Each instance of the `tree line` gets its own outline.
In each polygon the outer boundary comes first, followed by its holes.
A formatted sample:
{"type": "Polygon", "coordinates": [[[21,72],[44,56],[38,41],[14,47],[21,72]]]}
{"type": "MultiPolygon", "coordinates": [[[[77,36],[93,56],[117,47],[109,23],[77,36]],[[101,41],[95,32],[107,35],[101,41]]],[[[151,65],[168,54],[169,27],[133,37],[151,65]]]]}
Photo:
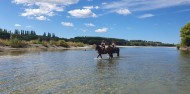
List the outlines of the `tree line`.
{"type": "Polygon", "coordinates": [[[30,30],[21,30],[15,29],[14,32],[9,31],[6,29],[1,29],[0,27],[0,39],[15,39],[15,38],[20,40],[24,40],[28,41],[33,40],[48,41],[53,40],[62,40],[60,39],[64,40],[68,40],[64,38],[60,38],[54,35],[56,34],[53,33],[48,33],[50,32],[46,33],[45,31],[43,35],[37,35],[35,31],[34,30],[28,31],[30,30]]]}
{"type": "Polygon", "coordinates": [[[86,36],[70,38],[71,39],[62,38],[58,37],[53,33],[46,33],[45,31],[43,35],[37,35],[35,31],[31,30],[32,31],[24,30],[14,30],[14,32],[9,31],[5,29],[0,29],[0,39],[15,39],[28,41],[33,40],[46,41],[55,40],[53,41],[63,40],[67,42],[69,41],[72,42],[80,42],[82,43],[91,45],[95,44],[99,44],[103,41],[101,40],[105,40],[107,45],[109,45],[113,42],[114,42],[118,45],[127,46],[175,46],[174,44],[170,44],[159,42],[150,41],[140,40],[129,40],[114,38],[97,37],[90,37],[86,36]]]}
{"type": "Polygon", "coordinates": [[[151,41],[139,40],[128,40],[113,38],[96,37],[89,37],[85,36],[83,37],[79,37],[71,38],[70,41],[78,42],[82,42],[86,44],[91,44],[89,45],[97,44],[99,45],[103,39],[105,41],[107,45],[109,45],[113,42],[114,42],[118,45],[127,46],[175,46],[175,44],[164,43],[160,42],[151,41]]]}

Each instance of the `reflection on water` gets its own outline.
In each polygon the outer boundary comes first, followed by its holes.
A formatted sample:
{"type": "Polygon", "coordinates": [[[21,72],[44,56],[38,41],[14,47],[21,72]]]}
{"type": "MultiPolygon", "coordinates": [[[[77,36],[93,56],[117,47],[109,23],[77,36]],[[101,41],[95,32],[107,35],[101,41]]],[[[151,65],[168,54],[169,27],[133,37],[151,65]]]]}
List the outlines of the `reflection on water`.
{"type": "Polygon", "coordinates": [[[121,57],[115,57],[111,60],[104,54],[103,59],[94,59],[98,54],[93,50],[73,50],[57,51],[27,52],[20,52],[0,53],[0,93],[5,94],[71,94],[135,94],[190,94],[190,53],[179,51],[175,49],[171,48],[121,48],[121,57]]]}
{"type": "Polygon", "coordinates": [[[6,56],[4,55],[8,56],[7,55],[13,56],[17,56],[22,55],[28,53],[28,51],[11,51],[7,52],[0,52],[0,56],[6,56]]]}

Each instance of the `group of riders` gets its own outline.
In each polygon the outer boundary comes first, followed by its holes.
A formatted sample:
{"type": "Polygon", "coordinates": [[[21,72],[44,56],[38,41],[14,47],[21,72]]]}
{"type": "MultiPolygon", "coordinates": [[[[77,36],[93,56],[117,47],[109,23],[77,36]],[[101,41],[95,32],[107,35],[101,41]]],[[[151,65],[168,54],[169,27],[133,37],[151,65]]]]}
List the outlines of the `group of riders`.
{"type": "MultiPolygon", "coordinates": [[[[106,49],[106,44],[104,40],[102,40],[101,45],[100,45],[103,51],[107,50],[106,49]]],[[[116,45],[114,41],[113,41],[111,45],[108,45],[108,49],[109,48],[115,49],[116,47],[116,45]]]]}
{"type": "Polygon", "coordinates": [[[96,49],[98,53],[97,59],[100,55],[101,59],[102,57],[101,53],[102,54],[109,54],[109,57],[112,58],[113,58],[113,53],[117,53],[117,56],[119,56],[119,51],[120,51],[118,47],[116,47],[116,45],[114,41],[113,41],[110,46],[109,44],[107,48],[106,45],[106,44],[104,40],[103,40],[100,45],[97,45],[96,43],[96,49]]]}

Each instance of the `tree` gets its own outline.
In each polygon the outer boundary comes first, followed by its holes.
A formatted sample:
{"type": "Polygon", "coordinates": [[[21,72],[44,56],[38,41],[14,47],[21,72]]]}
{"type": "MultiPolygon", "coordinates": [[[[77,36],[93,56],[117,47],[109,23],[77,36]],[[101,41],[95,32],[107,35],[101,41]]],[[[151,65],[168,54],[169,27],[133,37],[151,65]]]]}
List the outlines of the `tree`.
{"type": "Polygon", "coordinates": [[[44,31],[43,37],[46,37],[46,33],[44,31]]]}
{"type": "Polygon", "coordinates": [[[190,23],[188,23],[183,27],[182,27],[180,32],[181,42],[181,46],[190,46],[190,23]]]}

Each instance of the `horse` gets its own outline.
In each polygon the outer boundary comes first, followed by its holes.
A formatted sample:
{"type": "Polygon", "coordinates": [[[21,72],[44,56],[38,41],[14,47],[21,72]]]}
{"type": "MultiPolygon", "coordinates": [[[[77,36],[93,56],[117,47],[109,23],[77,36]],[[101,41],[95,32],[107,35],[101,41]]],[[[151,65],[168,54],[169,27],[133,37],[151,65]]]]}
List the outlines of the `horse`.
{"type": "Polygon", "coordinates": [[[112,58],[113,58],[113,53],[117,53],[117,56],[119,56],[120,49],[116,47],[117,48],[114,48],[110,46],[109,46],[103,50],[99,45],[96,45],[96,49],[98,53],[97,59],[99,56],[102,58],[102,54],[109,54],[109,59],[112,58]]]}

